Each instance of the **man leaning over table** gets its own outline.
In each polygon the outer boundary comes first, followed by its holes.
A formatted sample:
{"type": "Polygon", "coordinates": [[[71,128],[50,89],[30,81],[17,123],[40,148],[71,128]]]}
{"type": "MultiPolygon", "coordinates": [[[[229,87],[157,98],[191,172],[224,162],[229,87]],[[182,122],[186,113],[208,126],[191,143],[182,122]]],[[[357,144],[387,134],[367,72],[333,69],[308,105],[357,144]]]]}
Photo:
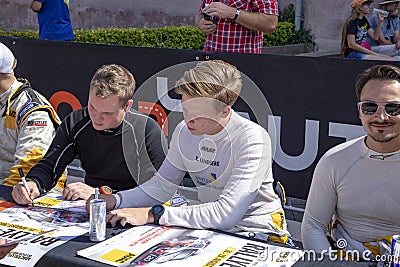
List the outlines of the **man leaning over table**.
{"type": "Polygon", "coordinates": [[[271,143],[268,133],[260,126],[240,116],[231,108],[238,97],[242,86],[241,74],[234,66],[222,61],[207,61],[199,63],[193,68],[185,72],[183,76],[177,83],[175,91],[182,96],[183,120],[174,131],[167,156],[157,173],[148,181],[136,188],[111,195],[100,195],[107,200],[107,209],[110,210],[107,220],[114,226],[119,220],[122,224],[141,225],[151,223],[170,226],[177,226],[200,229],[218,229],[283,243],[287,242],[289,237],[281,203],[272,186],[273,180],[271,143]],[[200,204],[196,205],[176,207],[165,207],[161,205],[173,195],[187,171],[197,187],[200,204]]]}
{"type": "Polygon", "coordinates": [[[54,185],[67,165],[78,157],[86,174],[84,182],[78,182],[67,184],[62,193],[63,197],[69,200],[86,199],[95,192],[95,187],[108,186],[115,191],[130,189],[152,177],[166,156],[163,149],[167,147],[166,139],[156,121],[148,116],[139,113],[132,108],[135,85],[134,76],[123,66],[113,64],[100,67],[94,75],[90,83],[88,106],[73,112],[64,119],[45,157],[25,176],[30,190],[29,196],[23,185],[18,184],[13,188],[12,197],[18,204],[30,204],[33,199],[44,193],[54,185]]]}
{"type": "MultiPolygon", "coordinates": [[[[46,98],[33,89],[27,79],[17,79],[14,74],[14,70],[17,64],[17,60],[9,48],[0,42],[0,112],[1,116],[0,125],[0,180],[4,185],[13,186],[22,180],[17,168],[21,168],[25,174],[36,164],[41,160],[49,147],[60,121],[55,111],[46,98]]],[[[58,185],[64,187],[65,177],[63,177],[58,185]]]]}
{"type": "Polygon", "coordinates": [[[343,248],[343,244],[347,244],[344,250],[359,251],[359,255],[369,255],[368,249],[375,256],[379,255],[381,246],[388,244],[390,249],[391,236],[400,233],[400,214],[399,210],[400,196],[400,185],[399,181],[400,167],[400,68],[389,65],[376,65],[362,72],[356,79],[356,94],[359,101],[357,105],[359,118],[367,135],[341,144],[329,150],[320,160],[316,167],[313,178],[302,223],[302,240],[305,249],[320,252],[327,252],[331,247],[327,237],[327,227],[331,220],[330,236],[337,244],[339,248],[343,248]]]}
{"type": "Polygon", "coordinates": [[[207,35],[204,45],[204,51],[209,52],[236,52],[261,54],[263,45],[263,32],[268,34],[274,32],[278,23],[278,2],[275,0],[219,0],[203,0],[196,18],[196,24],[203,33],[207,35]]]}

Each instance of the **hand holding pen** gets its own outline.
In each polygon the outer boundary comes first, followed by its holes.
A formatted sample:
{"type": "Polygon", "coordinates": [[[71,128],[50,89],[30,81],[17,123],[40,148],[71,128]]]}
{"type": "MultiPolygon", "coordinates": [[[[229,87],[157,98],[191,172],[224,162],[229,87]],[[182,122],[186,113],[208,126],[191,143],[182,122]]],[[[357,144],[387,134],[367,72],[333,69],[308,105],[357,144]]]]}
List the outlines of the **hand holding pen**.
{"type": "Polygon", "coordinates": [[[30,199],[32,202],[31,201],[32,206],[34,206],[33,201],[33,199],[31,197],[31,191],[26,180],[25,176],[23,172],[23,169],[19,167],[18,169],[21,179],[22,184],[23,186],[26,190],[30,199]]]}

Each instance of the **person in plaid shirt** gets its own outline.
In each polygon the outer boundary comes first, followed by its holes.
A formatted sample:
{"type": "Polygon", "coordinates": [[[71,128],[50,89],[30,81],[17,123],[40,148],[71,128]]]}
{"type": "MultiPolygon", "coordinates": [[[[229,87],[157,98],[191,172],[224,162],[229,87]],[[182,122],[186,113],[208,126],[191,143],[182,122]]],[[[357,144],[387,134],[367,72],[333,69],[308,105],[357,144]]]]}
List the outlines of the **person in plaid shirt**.
{"type": "Polygon", "coordinates": [[[262,43],[263,33],[271,33],[275,31],[278,21],[278,5],[277,0],[203,0],[202,4],[196,17],[196,23],[201,31],[207,35],[203,50],[207,52],[232,52],[253,53],[260,54],[262,51],[263,41],[262,43]]]}

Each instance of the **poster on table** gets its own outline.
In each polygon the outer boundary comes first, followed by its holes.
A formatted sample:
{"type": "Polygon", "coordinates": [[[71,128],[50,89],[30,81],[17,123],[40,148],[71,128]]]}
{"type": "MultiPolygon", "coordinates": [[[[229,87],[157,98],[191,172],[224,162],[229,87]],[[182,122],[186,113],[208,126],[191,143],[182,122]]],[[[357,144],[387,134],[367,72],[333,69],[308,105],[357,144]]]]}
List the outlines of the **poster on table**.
{"type": "Polygon", "coordinates": [[[85,201],[63,201],[60,195],[54,194],[49,194],[35,200],[34,206],[20,206],[7,202],[0,202],[0,238],[4,241],[0,246],[0,253],[5,254],[4,258],[0,260],[0,264],[22,267],[29,266],[34,266],[37,261],[47,252],[53,248],[62,244],[75,237],[88,232],[89,227],[88,216],[85,210],[85,201]]]}
{"type": "Polygon", "coordinates": [[[201,266],[205,267],[224,266],[291,266],[303,255],[303,251],[289,248],[274,246],[260,242],[246,239],[231,235],[205,230],[195,230],[161,226],[146,225],[132,228],[100,243],[77,252],[77,255],[114,266],[161,266],[166,267],[171,266],[175,267],[180,266],[201,266]]]}

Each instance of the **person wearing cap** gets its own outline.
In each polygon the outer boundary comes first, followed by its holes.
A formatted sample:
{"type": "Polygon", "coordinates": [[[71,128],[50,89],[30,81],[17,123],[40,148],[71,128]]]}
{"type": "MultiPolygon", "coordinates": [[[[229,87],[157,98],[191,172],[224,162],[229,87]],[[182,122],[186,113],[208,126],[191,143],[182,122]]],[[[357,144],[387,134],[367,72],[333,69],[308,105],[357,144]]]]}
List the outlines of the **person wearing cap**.
{"type": "Polygon", "coordinates": [[[369,14],[373,0],[353,0],[351,4],[352,12],[344,24],[342,31],[341,55],[346,58],[353,59],[382,60],[397,61],[397,59],[372,51],[367,39],[368,35],[372,40],[378,40],[381,33],[382,24],[385,19],[379,14],[377,15],[379,19],[376,29],[372,29],[365,15],[369,14]]]}
{"type": "Polygon", "coordinates": [[[39,38],[42,39],[50,40],[69,41],[74,39],[74,35],[71,21],[69,11],[69,0],[33,0],[31,3],[31,9],[38,14],[39,32],[39,38]]]}
{"type": "MultiPolygon", "coordinates": [[[[377,41],[370,38],[367,39],[372,51],[400,59],[400,35],[399,33],[400,29],[398,13],[399,4],[400,0],[390,0],[386,1],[382,1],[379,5],[379,9],[387,11],[389,15],[385,18],[382,24],[382,28],[380,36],[377,41]]],[[[379,20],[377,14],[372,14],[369,19],[370,25],[374,30],[377,28],[379,20]]]]}
{"type": "MultiPolygon", "coordinates": [[[[55,111],[46,98],[33,89],[27,79],[17,79],[14,75],[14,71],[17,61],[9,48],[0,42],[0,112],[1,116],[0,125],[0,179],[3,184],[11,187],[21,181],[18,168],[21,168],[26,175],[30,169],[42,159],[55,135],[56,128],[60,125],[60,121],[55,111]]],[[[61,187],[65,181],[64,175],[62,179],[58,181],[61,187]]]]}

